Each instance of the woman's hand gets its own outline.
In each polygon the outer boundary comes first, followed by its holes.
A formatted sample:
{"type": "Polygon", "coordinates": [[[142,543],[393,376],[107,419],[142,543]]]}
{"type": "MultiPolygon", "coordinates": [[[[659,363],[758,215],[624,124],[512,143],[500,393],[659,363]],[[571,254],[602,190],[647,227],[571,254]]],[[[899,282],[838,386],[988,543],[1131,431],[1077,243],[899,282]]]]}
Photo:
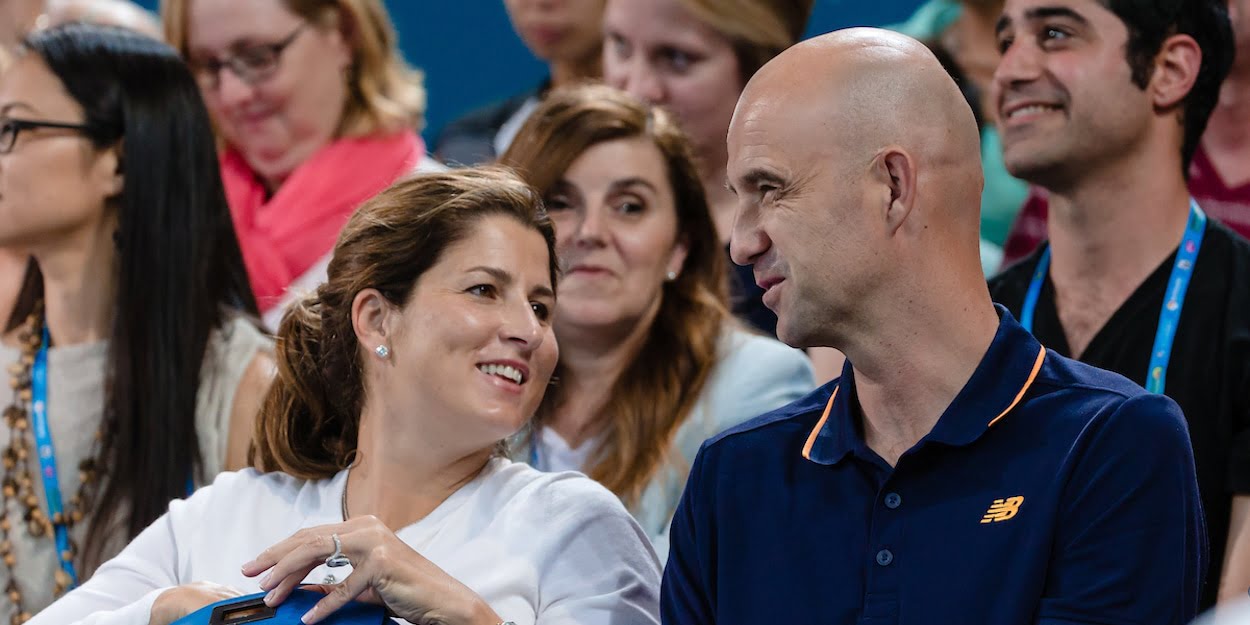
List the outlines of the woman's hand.
{"type": "Polygon", "coordinates": [[[280,604],[314,568],[322,565],[335,550],[333,535],[338,536],[342,552],[351,562],[353,572],[338,584],[307,587],[327,594],[301,619],[308,624],[316,623],[352,600],[382,603],[396,616],[417,625],[432,623],[443,625],[496,625],[503,620],[475,593],[405,544],[375,516],[354,518],[344,523],[304,529],[261,553],[256,559],[243,566],[242,573],[250,578],[270,571],[260,582],[261,589],[269,592],[264,601],[271,606],[280,604]]]}
{"type": "Polygon", "coordinates": [[[216,602],[237,597],[243,594],[236,589],[206,582],[199,582],[171,588],[160,594],[154,603],[150,614],[149,625],[167,625],[201,608],[216,602]]]}

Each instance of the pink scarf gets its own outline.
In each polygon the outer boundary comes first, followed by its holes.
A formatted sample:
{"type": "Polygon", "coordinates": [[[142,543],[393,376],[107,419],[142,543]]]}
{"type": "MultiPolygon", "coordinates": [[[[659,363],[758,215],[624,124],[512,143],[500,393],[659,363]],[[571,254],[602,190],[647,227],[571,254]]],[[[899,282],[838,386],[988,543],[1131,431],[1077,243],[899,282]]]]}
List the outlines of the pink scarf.
{"type": "Polygon", "coordinates": [[[288,286],[332,250],[341,229],[358,206],[416,167],[425,152],[424,144],[414,132],[406,131],[388,136],[343,139],[325,146],[298,167],[271,198],[266,199],[266,190],[239,153],[228,149],[220,158],[224,187],[248,273],[260,310],[266,312],[277,304],[288,286]]]}

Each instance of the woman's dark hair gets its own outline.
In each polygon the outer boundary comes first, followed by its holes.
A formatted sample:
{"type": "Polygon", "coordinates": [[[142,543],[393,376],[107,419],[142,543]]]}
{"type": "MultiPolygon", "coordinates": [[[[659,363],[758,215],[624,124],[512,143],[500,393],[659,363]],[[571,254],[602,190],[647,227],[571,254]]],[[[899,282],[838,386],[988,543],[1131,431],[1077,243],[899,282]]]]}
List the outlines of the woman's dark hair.
{"type": "Polygon", "coordinates": [[[503,168],[481,167],[414,176],[397,182],[364,204],[350,217],[335,246],[326,282],[287,311],[279,327],[276,352],[278,373],[257,418],[251,461],[263,471],[279,470],[302,479],[324,479],[347,467],[354,457],[365,392],[361,349],[353,327],[352,308],[356,295],[367,288],[377,289],[393,306],[406,307],[420,277],[440,260],[447,248],[471,235],[474,226],[484,218],[496,215],[508,217],[544,236],[548,252],[550,279],[554,289],[558,275],[554,231],[537,192],[512,172],[503,168]]]}
{"type": "MultiPolygon", "coordinates": [[[[223,324],[230,308],[256,315],[255,304],[221,182],[213,132],[195,80],[173,47],[121,28],[73,23],[30,34],[23,42],[23,53],[39,56],[85,113],[86,134],[97,149],[119,148],[125,187],[113,201],[118,214],[116,288],[109,345],[101,458],[106,476],[92,513],[83,552],[85,563],[96,562],[115,528],[112,521],[124,518],[126,536],[130,539],[166,511],[169,501],[186,495],[189,482],[201,465],[194,419],[201,368],[211,330],[223,324]]],[[[42,280],[33,262],[9,325],[10,329],[28,316],[42,295],[42,280]]]]}

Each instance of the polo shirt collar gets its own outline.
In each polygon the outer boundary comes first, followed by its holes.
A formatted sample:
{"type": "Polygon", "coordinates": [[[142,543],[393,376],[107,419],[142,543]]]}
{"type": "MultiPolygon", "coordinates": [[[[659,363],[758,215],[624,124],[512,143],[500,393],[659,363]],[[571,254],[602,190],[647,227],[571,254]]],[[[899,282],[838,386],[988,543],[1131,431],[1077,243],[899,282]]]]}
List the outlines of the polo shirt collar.
{"type": "MultiPolygon", "coordinates": [[[[1017,323],[1005,307],[995,304],[1000,320],[999,328],[989,348],[969,380],[941,416],[932,431],[918,443],[917,448],[928,443],[940,443],[952,446],[969,445],[1003,419],[1020,403],[1039,372],[1045,357],[1045,350],[1033,336],[1017,323]]],[[[820,464],[835,465],[857,449],[867,449],[858,420],[860,413],[854,382],[854,368],[848,360],[820,419],[812,431],[803,450],[803,457],[820,464]]]]}

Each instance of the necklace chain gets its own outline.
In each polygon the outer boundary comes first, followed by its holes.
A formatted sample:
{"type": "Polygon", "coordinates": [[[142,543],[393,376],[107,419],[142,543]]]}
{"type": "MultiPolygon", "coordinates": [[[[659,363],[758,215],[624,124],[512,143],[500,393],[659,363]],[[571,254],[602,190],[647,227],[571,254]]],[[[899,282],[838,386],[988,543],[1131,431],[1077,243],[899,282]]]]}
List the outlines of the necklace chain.
{"type": "MultiPolygon", "coordinates": [[[[69,499],[65,512],[50,519],[41,506],[35,490],[35,481],[30,468],[31,461],[38,461],[31,452],[31,413],[33,369],[36,354],[42,346],[42,304],[37,304],[18,336],[21,352],[18,361],[9,366],[10,385],[13,390],[13,403],[2,413],[10,434],[9,443],[0,455],[3,472],[0,481],[0,560],[9,571],[9,581],[4,593],[16,609],[11,619],[11,625],[21,625],[32,618],[32,614],[24,609],[22,593],[17,583],[18,577],[12,532],[14,525],[9,517],[10,504],[14,502],[23,509],[22,520],[30,537],[37,539],[45,538],[55,541],[54,525],[62,524],[71,529],[85,518],[84,510],[90,509],[93,487],[103,475],[103,468],[94,455],[79,463],[80,486],[77,494],[69,499]]],[[[54,596],[60,596],[69,588],[71,581],[67,573],[58,566],[54,576],[54,596]]],[[[78,554],[78,545],[71,539],[68,554],[57,554],[58,558],[75,558],[78,554]]],[[[95,437],[96,448],[101,448],[102,430],[97,430],[95,437]]]]}
{"type": "Polygon", "coordinates": [[[350,517],[349,515],[348,506],[347,490],[350,477],[351,466],[346,469],[347,473],[344,480],[344,484],[341,499],[341,510],[342,518],[344,522],[348,521],[350,517]]]}

